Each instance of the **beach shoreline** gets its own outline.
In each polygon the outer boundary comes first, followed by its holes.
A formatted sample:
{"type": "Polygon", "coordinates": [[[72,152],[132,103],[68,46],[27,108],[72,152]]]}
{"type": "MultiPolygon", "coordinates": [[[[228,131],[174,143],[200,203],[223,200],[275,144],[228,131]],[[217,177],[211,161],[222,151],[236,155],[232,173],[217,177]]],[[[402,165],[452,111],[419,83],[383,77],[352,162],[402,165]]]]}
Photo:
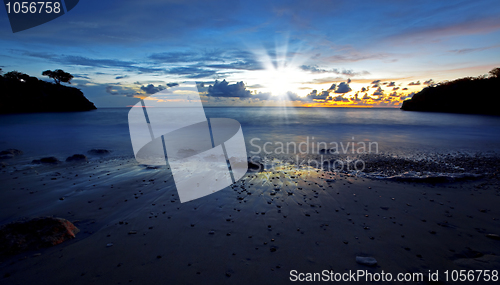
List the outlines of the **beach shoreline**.
{"type": "Polygon", "coordinates": [[[181,283],[190,284],[205,283],[272,284],[290,283],[290,271],[305,272],[364,270],[371,272],[405,273],[469,269],[500,269],[499,241],[487,237],[488,234],[499,234],[500,212],[497,206],[500,198],[497,176],[484,176],[477,179],[443,183],[424,183],[378,180],[308,168],[298,170],[288,165],[274,171],[249,172],[237,183],[213,194],[187,203],[180,203],[172,176],[167,168],[139,165],[132,159],[108,158],[79,163],[17,167],[11,164],[1,169],[0,178],[3,188],[0,208],[2,224],[42,216],[62,217],[72,222],[81,230],[74,239],[53,247],[6,257],[0,264],[4,284],[34,284],[42,278],[51,284],[70,282],[78,284],[118,284],[181,283]],[[375,257],[378,265],[370,267],[356,263],[356,256],[375,257]]]}

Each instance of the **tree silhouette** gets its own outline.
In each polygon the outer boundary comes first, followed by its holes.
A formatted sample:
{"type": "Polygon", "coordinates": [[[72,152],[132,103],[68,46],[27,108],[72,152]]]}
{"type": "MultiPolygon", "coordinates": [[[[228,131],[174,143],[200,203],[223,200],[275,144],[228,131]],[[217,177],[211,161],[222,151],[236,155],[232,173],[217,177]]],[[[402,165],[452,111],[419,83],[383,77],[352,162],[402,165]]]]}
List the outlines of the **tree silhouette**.
{"type": "Polygon", "coordinates": [[[61,81],[62,82],[65,82],[71,84],[70,80],[73,78],[73,75],[64,71],[60,69],[56,69],[58,70],[50,71],[52,70],[47,70],[42,73],[43,76],[47,76],[53,79],[54,79],[55,83],[59,85],[61,81]]]}
{"type": "Polygon", "coordinates": [[[15,71],[10,71],[4,75],[4,78],[13,80],[22,81],[20,80],[26,81],[29,77],[30,76],[21,72],[15,71]]]}
{"type": "Polygon", "coordinates": [[[496,67],[498,68],[495,68],[490,71],[489,72],[490,76],[496,78],[500,78],[500,68],[496,67]]]}

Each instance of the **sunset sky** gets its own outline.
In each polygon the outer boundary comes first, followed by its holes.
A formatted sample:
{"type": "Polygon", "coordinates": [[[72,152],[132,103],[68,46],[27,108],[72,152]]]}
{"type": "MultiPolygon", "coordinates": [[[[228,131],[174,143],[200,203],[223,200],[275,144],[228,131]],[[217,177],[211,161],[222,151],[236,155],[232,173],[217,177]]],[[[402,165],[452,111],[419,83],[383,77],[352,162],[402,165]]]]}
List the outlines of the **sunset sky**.
{"type": "Polygon", "coordinates": [[[84,0],[68,13],[46,24],[13,34],[4,8],[0,13],[0,66],[4,72],[15,70],[42,78],[41,74],[44,70],[62,69],[74,75],[72,85],[81,89],[87,97],[99,107],[123,107],[133,105],[141,98],[165,88],[169,82],[196,81],[206,105],[271,106],[289,105],[300,106],[370,106],[399,107],[404,98],[430,84],[461,77],[481,75],[500,65],[500,0],[454,1],[404,1],[398,0],[376,1],[268,1],[199,1],[161,0],[133,1],[129,0],[111,1],[84,0]]]}

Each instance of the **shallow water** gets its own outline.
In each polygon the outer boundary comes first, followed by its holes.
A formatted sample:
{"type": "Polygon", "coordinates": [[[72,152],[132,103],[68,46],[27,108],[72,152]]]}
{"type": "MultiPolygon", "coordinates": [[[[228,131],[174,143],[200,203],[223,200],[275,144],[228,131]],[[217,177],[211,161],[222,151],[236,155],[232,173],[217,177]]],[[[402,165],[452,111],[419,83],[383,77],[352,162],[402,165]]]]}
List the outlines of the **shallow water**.
{"type": "MultiPolygon", "coordinates": [[[[233,118],[241,123],[246,142],[248,155],[273,156],[277,154],[294,156],[299,151],[315,154],[325,145],[330,147],[337,143],[339,152],[343,152],[341,145],[354,144],[356,152],[360,142],[376,143],[378,152],[402,155],[455,152],[498,152],[500,147],[500,117],[479,115],[413,112],[408,112],[397,109],[349,108],[320,108],[238,107],[204,108],[208,118],[233,118]],[[280,143],[285,146],[292,143],[288,149],[279,150],[280,143]],[[294,150],[292,146],[301,144],[302,148],[294,150]],[[266,142],[266,150],[269,154],[264,153],[263,147],[266,142]]],[[[24,152],[23,159],[28,160],[45,156],[55,156],[62,160],[76,153],[84,153],[93,148],[104,148],[112,151],[111,156],[133,156],[127,121],[128,108],[104,108],[87,112],[23,114],[0,115],[0,149],[16,148],[24,152]]],[[[353,149],[348,149],[347,154],[353,149]]]]}

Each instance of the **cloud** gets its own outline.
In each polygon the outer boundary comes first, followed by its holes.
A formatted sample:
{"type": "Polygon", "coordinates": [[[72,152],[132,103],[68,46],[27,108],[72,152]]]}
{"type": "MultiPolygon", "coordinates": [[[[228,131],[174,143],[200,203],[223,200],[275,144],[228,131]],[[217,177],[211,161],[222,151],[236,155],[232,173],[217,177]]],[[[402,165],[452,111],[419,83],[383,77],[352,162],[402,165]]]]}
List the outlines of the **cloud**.
{"type": "Polygon", "coordinates": [[[339,77],[324,77],[326,78],[313,79],[313,80],[309,82],[305,82],[303,83],[318,84],[322,84],[336,82],[341,80],[345,80],[345,78],[339,77]]]}
{"type": "Polygon", "coordinates": [[[146,73],[164,73],[167,71],[163,68],[161,68],[146,66],[139,66],[143,63],[137,62],[127,61],[115,59],[105,58],[96,59],[77,55],[63,55],[50,53],[40,52],[35,52],[20,50],[11,50],[12,52],[21,54],[25,56],[39,58],[65,65],[71,65],[88,67],[103,68],[119,68],[125,71],[131,72],[146,73]]]}
{"type": "Polygon", "coordinates": [[[430,79],[426,81],[425,80],[423,84],[426,85],[433,85],[435,82],[431,79],[430,79]]]}
{"type": "Polygon", "coordinates": [[[421,81],[416,81],[418,82],[411,82],[407,85],[410,86],[414,86],[422,84],[419,82],[421,81]]]}
{"type": "Polygon", "coordinates": [[[156,88],[153,84],[150,84],[146,86],[142,86],[139,88],[148,94],[153,94],[165,89],[167,88],[159,84],[156,88]]]}
{"type": "Polygon", "coordinates": [[[409,99],[411,99],[415,93],[413,92],[411,93],[406,96],[402,95],[400,98],[404,100],[409,99]]]}
{"type": "Polygon", "coordinates": [[[116,76],[115,79],[117,80],[126,78],[130,77],[128,75],[124,75],[122,76],[116,76]]]}
{"type": "Polygon", "coordinates": [[[313,90],[306,96],[306,100],[312,101],[313,100],[327,100],[329,96],[329,92],[327,91],[322,91],[322,92],[318,94],[317,90],[313,90]]]}
{"type": "Polygon", "coordinates": [[[387,84],[387,87],[394,87],[395,86],[395,82],[389,82],[391,83],[387,84]]]}
{"type": "Polygon", "coordinates": [[[287,99],[290,101],[305,101],[305,98],[299,96],[295,93],[290,91],[289,90],[286,94],[287,99]]]}
{"type": "Polygon", "coordinates": [[[408,90],[408,88],[404,87],[406,88],[401,89],[404,90],[408,90]]]}
{"type": "Polygon", "coordinates": [[[367,71],[355,72],[352,70],[348,70],[344,69],[340,70],[335,68],[333,69],[328,69],[330,70],[318,68],[318,66],[316,65],[303,65],[299,67],[299,68],[305,71],[318,74],[325,73],[333,73],[338,75],[351,76],[364,75],[371,74],[367,71]]]}
{"type": "Polygon", "coordinates": [[[186,66],[184,67],[175,67],[168,69],[168,70],[164,72],[168,74],[178,75],[182,75],[184,76],[182,77],[195,79],[200,78],[204,78],[209,77],[216,74],[216,72],[212,70],[208,70],[203,68],[201,68],[194,66],[186,66]]]}
{"type": "Polygon", "coordinates": [[[370,83],[372,84],[378,84],[382,81],[380,80],[375,80],[370,83]]]}
{"type": "Polygon", "coordinates": [[[225,79],[221,81],[216,80],[213,85],[209,86],[207,94],[208,96],[217,97],[230,97],[249,98],[252,96],[249,90],[247,90],[245,85],[242,81],[234,84],[229,84],[225,79]]]}
{"type": "Polygon", "coordinates": [[[334,91],[336,89],[336,85],[334,82],[328,90],[329,91],[334,91]]]}
{"type": "Polygon", "coordinates": [[[399,89],[401,87],[395,87],[391,90],[395,91],[399,89]]]}
{"type": "Polygon", "coordinates": [[[336,102],[349,102],[349,99],[348,98],[344,98],[343,95],[339,95],[334,97],[333,98],[332,100],[336,102]]]}
{"type": "Polygon", "coordinates": [[[450,52],[460,54],[471,53],[469,52],[481,51],[496,48],[500,47],[500,45],[495,45],[487,47],[473,48],[459,49],[453,50],[448,51],[450,52]]]}
{"type": "Polygon", "coordinates": [[[361,101],[361,100],[358,96],[360,95],[358,94],[360,93],[356,92],[353,97],[352,99],[351,97],[351,101],[356,102],[357,101],[361,101]]]}
{"type": "Polygon", "coordinates": [[[264,68],[260,62],[256,60],[255,55],[250,52],[234,49],[230,50],[214,49],[216,50],[192,51],[176,51],[170,52],[154,53],[148,56],[149,59],[158,64],[173,63],[195,66],[199,68],[228,69],[243,70],[261,70],[264,68]]]}
{"type": "Polygon", "coordinates": [[[105,91],[109,94],[113,95],[117,95],[130,97],[134,97],[141,94],[135,90],[131,88],[117,85],[106,85],[105,87],[105,91]]]}
{"type": "Polygon", "coordinates": [[[463,18],[457,18],[458,21],[453,23],[446,23],[438,25],[431,22],[427,23],[423,22],[428,26],[410,26],[411,28],[405,30],[401,30],[397,35],[392,36],[392,38],[400,40],[404,39],[434,41],[434,39],[442,39],[443,37],[458,36],[489,33],[500,29],[500,23],[497,15],[493,16],[489,16],[478,18],[465,17],[463,18]]]}
{"type": "Polygon", "coordinates": [[[348,84],[349,83],[341,82],[338,86],[337,90],[333,91],[336,93],[347,93],[351,91],[352,91],[352,90],[348,84]]]}
{"type": "Polygon", "coordinates": [[[383,96],[383,94],[384,90],[380,87],[371,95],[378,96],[383,96]]]}
{"type": "Polygon", "coordinates": [[[218,69],[225,69],[246,70],[260,70],[264,69],[261,63],[257,61],[235,61],[235,62],[219,64],[215,64],[207,65],[207,67],[218,69]]]}
{"type": "Polygon", "coordinates": [[[367,100],[371,99],[370,95],[369,97],[368,94],[365,93],[363,97],[362,98],[362,99],[367,100]]]}

